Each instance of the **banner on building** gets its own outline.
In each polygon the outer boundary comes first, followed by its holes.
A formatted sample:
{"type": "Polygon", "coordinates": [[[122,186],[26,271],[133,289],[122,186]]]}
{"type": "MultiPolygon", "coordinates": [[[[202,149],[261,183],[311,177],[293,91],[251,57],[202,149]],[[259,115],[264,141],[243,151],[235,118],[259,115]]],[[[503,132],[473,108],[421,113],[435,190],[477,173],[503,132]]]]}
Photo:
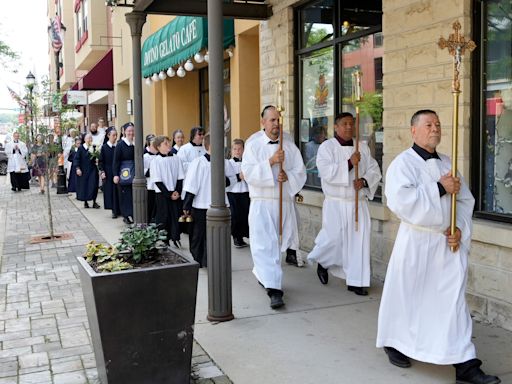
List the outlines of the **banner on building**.
{"type": "Polygon", "coordinates": [[[63,43],[63,39],[61,27],[62,26],[60,17],[61,16],[57,15],[52,19],[51,18],[50,31],[50,38],[53,50],[57,53],[61,50],[63,43]]]}
{"type": "Polygon", "coordinates": [[[73,90],[67,92],[67,104],[83,105],[87,105],[87,91],[77,91],[73,90]]]}

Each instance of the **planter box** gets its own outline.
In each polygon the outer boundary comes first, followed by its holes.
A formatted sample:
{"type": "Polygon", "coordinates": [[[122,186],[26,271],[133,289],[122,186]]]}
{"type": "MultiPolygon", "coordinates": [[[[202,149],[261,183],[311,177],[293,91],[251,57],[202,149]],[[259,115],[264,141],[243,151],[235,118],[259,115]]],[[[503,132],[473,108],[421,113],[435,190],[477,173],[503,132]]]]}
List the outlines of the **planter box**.
{"type": "Polygon", "coordinates": [[[182,264],[171,265],[107,273],[96,273],[82,257],[78,257],[81,284],[86,306],[99,377],[102,384],[178,384],[189,383],[195,314],[198,271],[198,264],[189,257],[180,255],[186,262],[182,264]]]}

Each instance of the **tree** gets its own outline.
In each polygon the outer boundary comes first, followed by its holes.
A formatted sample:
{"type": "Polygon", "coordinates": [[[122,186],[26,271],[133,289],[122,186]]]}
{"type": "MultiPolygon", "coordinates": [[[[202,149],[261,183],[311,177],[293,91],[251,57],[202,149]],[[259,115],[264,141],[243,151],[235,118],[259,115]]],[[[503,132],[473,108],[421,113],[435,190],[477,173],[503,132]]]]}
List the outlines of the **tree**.
{"type": "MultiPolygon", "coordinates": [[[[4,67],[10,68],[10,67],[15,61],[19,59],[19,57],[18,53],[12,50],[4,41],[0,40],[0,65],[4,67]]],[[[17,72],[17,69],[13,69],[14,72],[17,72]]]]}

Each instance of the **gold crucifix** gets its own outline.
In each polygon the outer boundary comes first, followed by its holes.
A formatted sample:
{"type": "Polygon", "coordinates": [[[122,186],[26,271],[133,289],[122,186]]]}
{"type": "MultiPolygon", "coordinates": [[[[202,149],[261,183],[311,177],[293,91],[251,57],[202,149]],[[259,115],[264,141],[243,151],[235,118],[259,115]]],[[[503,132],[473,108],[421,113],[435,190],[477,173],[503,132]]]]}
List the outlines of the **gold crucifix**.
{"type": "MultiPolygon", "coordinates": [[[[464,36],[460,34],[461,26],[458,20],[453,23],[454,33],[450,33],[448,40],[442,37],[438,40],[438,45],[441,49],[448,48],[448,52],[454,58],[453,69],[452,91],[453,97],[452,140],[452,168],[451,173],[455,178],[457,175],[458,141],[458,121],[459,109],[460,81],[459,76],[462,57],[467,49],[470,52],[476,48],[476,44],[471,39],[465,40],[464,36]]],[[[456,194],[451,194],[451,207],[450,230],[452,236],[456,231],[456,194]]],[[[454,253],[457,250],[452,247],[454,253]]]]}
{"type": "Polygon", "coordinates": [[[450,55],[454,57],[454,73],[452,87],[452,92],[460,92],[460,82],[459,77],[461,61],[462,57],[467,49],[470,53],[476,48],[476,44],[470,38],[467,42],[464,36],[460,34],[461,26],[460,21],[455,21],[452,26],[454,30],[454,33],[450,34],[448,40],[442,37],[441,36],[438,42],[438,46],[442,49],[447,48],[450,55]]]}

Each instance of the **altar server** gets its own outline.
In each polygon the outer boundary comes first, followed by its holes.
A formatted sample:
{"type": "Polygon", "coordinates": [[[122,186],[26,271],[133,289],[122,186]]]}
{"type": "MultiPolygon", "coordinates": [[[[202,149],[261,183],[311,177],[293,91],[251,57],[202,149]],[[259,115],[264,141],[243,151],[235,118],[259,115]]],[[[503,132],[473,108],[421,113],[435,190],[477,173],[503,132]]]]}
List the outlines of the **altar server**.
{"type": "Polygon", "coordinates": [[[157,136],[153,141],[153,146],[158,152],[150,164],[150,176],[151,182],[155,191],[155,202],[156,206],[155,217],[155,222],[167,231],[167,235],[168,241],[172,241],[175,246],[180,248],[180,230],[178,220],[181,214],[180,209],[181,205],[180,202],[184,176],[184,171],[180,160],[177,156],[169,155],[171,149],[171,145],[168,138],[164,136],[157,136]]]}
{"type": "Polygon", "coordinates": [[[248,185],[251,202],[249,213],[249,225],[251,244],[251,251],[254,265],[253,272],[260,284],[265,287],[270,298],[270,307],[274,309],[284,306],[282,284],[281,253],[289,249],[297,249],[299,244],[297,216],[294,206],[295,195],[301,190],[306,180],[306,173],[303,161],[299,150],[292,141],[284,139],[283,150],[279,150],[279,114],[275,107],[269,105],[263,109],[261,123],[264,128],[264,132],[254,134],[247,142],[242,163],[242,172],[248,185]],[[279,182],[283,182],[283,232],[281,245],[279,243],[279,182]],[[279,173],[279,163],[283,163],[283,171],[279,173]]]}
{"type": "Polygon", "coordinates": [[[472,342],[472,322],[465,298],[469,249],[470,251],[474,199],[463,179],[458,175],[451,175],[451,163],[449,157],[435,151],[441,139],[441,127],[437,113],[430,110],[420,110],[414,114],[411,120],[411,131],[414,145],[400,154],[392,161],[387,171],[385,192],[388,207],[401,220],[388,268],[381,301],[378,322],[377,347],[383,347],[391,363],[404,369],[411,366],[410,358],[433,364],[453,364],[456,371],[456,382],[474,384],[500,384],[499,378],[484,374],[480,367],[482,362],[476,358],[475,346],[472,342]],[[450,224],[451,196],[457,194],[456,232],[452,236],[449,230],[450,224]]]}
{"type": "Polygon", "coordinates": [[[18,132],[14,132],[12,141],[8,142],[5,147],[5,152],[8,158],[7,172],[10,174],[11,187],[12,191],[20,191],[23,189],[29,189],[29,184],[30,176],[27,163],[26,162],[26,157],[28,153],[28,149],[25,143],[20,140],[20,135],[18,132]]]}
{"type": "Polygon", "coordinates": [[[362,140],[359,144],[359,152],[355,152],[354,139],[354,117],[349,113],[342,113],[336,117],[334,126],[335,132],[334,137],[322,143],[319,147],[316,157],[316,163],[321,180],[322,190],[325,196],[322,212],[322,228],[315,240],[315,247],[309,255],[308,260],[318,262],[317,273],[322,284],[328,284],[328,271],[335,277],[345,279],[349,290],[358,295],[368,295],[367,288],[370,284],[370,254],[371,220],[367,201],[372,199],[381,178],[381,173],[377,162],[371,155],[368,145],[362,140]],[[358,212],[358,229],[355,228],[355,202],[356,190],[359,191],[358,212]],[[359,166],[359,180],[355,179],[355,165],[359,166]]]}
{"type": "MultiPolygon", "coordinates": [[[[211,174],[210,151],[210,134],[204,136],[203,143],[206,153],[202,156],[195,159],[191,162],[184,182],[183,191],[185,195],[183,203],[183,210],[185,214],[191,214],[193,220],[189,236],[190,240],[190,251],[197,262],[203,267],[207,267],[206,240],[206,213],[211,204],[211,174]]],[[[225,174],[225,183],[227,187],[232,183],[236,182],[236,175],[228,160],[224,160],[225,174]]],[[[225,196],[225,204],[229,206],[227,196],[225,196]]]]}
{"type": "Polygon", "coordinates": [[[190,133],[190,142],[180,147],[177,153],[178,156],[182,162],[186,174],[188,172],[188,168],[191,162],[196,158],[203,156],[206,152],[205,148],[203,145],[203,138],[205,134],[204,128],[200,127],[193,127],[190,133]]]}

